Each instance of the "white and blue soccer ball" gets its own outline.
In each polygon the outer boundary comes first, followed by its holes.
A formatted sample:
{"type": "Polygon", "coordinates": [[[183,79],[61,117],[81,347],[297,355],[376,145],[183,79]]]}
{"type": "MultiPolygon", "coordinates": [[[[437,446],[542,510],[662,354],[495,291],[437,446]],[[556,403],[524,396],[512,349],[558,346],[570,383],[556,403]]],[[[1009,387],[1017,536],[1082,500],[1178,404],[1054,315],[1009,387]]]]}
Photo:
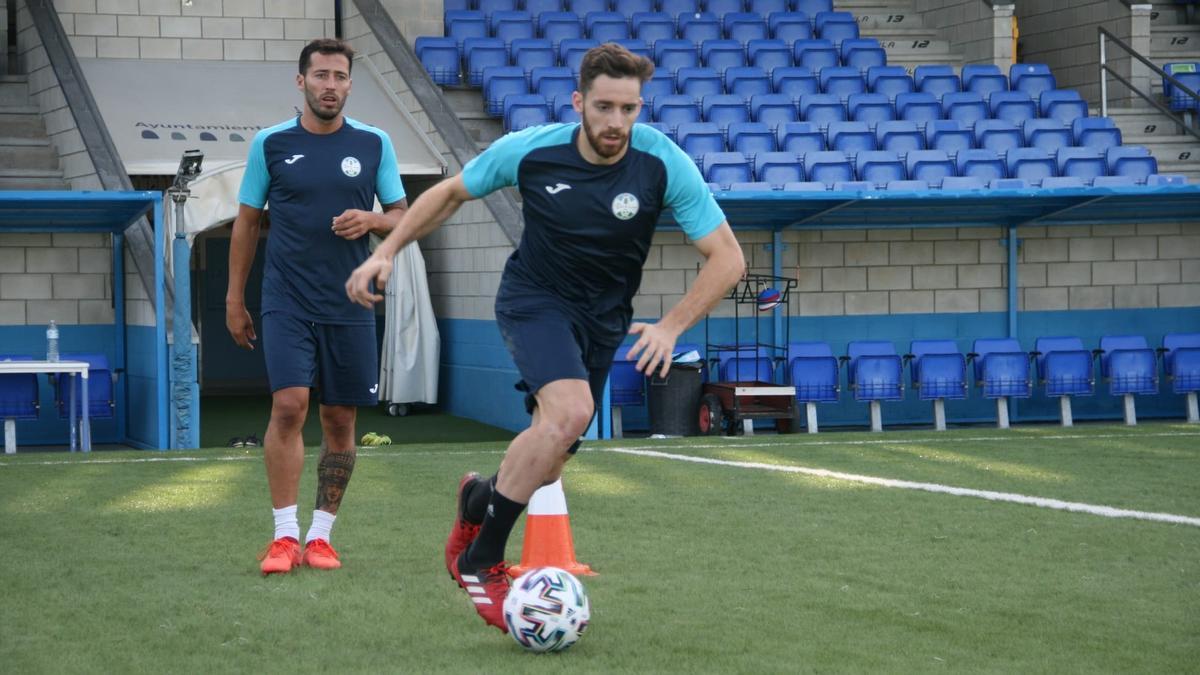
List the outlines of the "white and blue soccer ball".
{"type": "Polygon", "coordinates": [[[583,586],[576,577],[565,570],[553,567],[542,567],[527,571],[513,582],[503,605],[503,614],[510,634],[521,647],[534,652],[551,652],[565,650],[578,641],[587,628],[590,617],[590,602],[583,586]]]}

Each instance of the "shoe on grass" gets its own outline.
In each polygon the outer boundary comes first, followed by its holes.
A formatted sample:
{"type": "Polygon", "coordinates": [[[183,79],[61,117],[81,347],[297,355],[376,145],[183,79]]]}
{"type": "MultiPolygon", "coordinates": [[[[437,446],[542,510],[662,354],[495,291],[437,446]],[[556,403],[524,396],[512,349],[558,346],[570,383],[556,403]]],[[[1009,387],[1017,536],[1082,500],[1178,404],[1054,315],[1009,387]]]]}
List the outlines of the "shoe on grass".
{"type": "Polygon", "coordinates": [[[306,543],[301,562],[304,565],[314,569],[331,570],[340,568],[341,564],[338,555],[326,539],[315,539],[306,543]]]}
{"type": "Polygon", "coordinates": [[[300,565],[301,559],[301,553],[298,540],[291,537],[281,537],[271,542],[264,551],[260,553],[258,557],[261,562],[260,569],[264,575],[289,572],[294,568],[300,565]]]}

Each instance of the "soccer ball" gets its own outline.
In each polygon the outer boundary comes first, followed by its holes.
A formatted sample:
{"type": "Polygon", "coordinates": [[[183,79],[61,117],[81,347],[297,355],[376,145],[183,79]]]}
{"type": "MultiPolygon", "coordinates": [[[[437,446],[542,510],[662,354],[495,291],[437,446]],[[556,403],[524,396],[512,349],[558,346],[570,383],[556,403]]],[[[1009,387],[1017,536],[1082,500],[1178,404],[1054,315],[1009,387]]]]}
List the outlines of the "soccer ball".
{"type": "Polygon", "coordinates": [[[504,602],[503,613],[510,634],[521,647],[534,652],[549,652],[565,650],[578,641],[588,626],[590,615],[590,605],[585,589],[576,577],[564,570],[552,567],[542,567],[527,571],[514,581],[504,602]]]}

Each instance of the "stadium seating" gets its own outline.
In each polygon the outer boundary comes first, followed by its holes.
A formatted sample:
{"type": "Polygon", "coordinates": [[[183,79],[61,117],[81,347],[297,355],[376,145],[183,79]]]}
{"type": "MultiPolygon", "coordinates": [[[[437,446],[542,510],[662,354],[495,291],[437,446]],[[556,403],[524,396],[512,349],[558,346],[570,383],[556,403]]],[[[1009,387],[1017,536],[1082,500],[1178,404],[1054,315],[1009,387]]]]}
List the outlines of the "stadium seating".
{"type": "Polygon", "coordinates": [[[683,67],[676,72],[676,88],[678,93],[690,96],[698,102],[705,96],[724,93],[724,86],[721,75],[714,68],[700,67],[683,67]]]}
{"type": "Polygon", "coordinates": [[[539,94],[517,94],[505,96],[503,102],[503,118],[504,126],[507,131],[518,131],[528,127],[547,123],[551,121],[551,115],[550,108],[545,97],[539,94]]]}
{"type": "Polygon", "coordinates": [[[1039,98],[1039,108],[1040,116],[1044,118],[1056,119],[1064,124],[1073,124],[1076,119],[1088,117],[1087,103],[1083,100],[1078,92],[1074,90],[1050,90],[1042,93],[1039,98]]]}
{"type": "Polygon", "coordinates": [[[851,120],[865,122],[873,128],[881,122],[892,121],[896,118],[893,105],[885,94],[877,93],[856,93],[849,96],[847,107],[851,120]]]}
{"type": "Polygon", "coordinates": [[[901,400],[903,396],[903,384],[901,376],[902,362],[892,343],[887,341],[850,341],[847,346],[847,355],[841,359],[847,366],[847,381],[856,401],[868,401],[870,405],[871,430],[877,432],[882,431],[881,401],[901,400]]]}
{"type": "Polygon", "coordinates": [[[826,150],[825,135],[816,124],[809,122],[796,122],[792,123],[785,123],[776,129],[777,146],[778,150],[790,152],[800,155],[810,152],[826,150]]]}
{"type": "Polygon", "coordinates": [[[1057,152],[1059,149],[1072,146],[1073,142],[1071,129],[1056,120],[1048,119],[1029,119],[1022,124],[1022,135],[1025,146],[1039,148],[1052,153],[1057,152]]]}
{"type": "Polygon", "coordinates": [[[763,152],[756,155],[754,160],[756,181],[767,183],[781,190],[784,183],[802,181],[804,177],[802,164],[792,152],[763,152]]]}
{"type": "Polygon", "coordinates": [[[867,68],[867,81],[869,91],[886,95],[890,100],[894,102],[898,94],[914,92],[914,84],[912,78],[903,67],[882,65],[867,68]]]}
{"type": "Polygon", "coordinates": [[[724,84],[726,93],[740,96],[745,100],[755,95],[772,93],[773,89],[771,79],[767,72],[761,68],[754,66],[745,66],[726,69],[724,77],[724,84]]]}
{"type": "Polygon", "coordinates": [[[1030,355],[1023,351],[1015,338],[983,338],[975,340],[968,358],[973,363],[974,379],[984,398],[996,400],[998,428],[1009,428],[1009,414],[1007,402],[1009,398],[1027,398],[1031,396],[1033,383],[1030,374],[1030,355]]]}
{"type": "Polygon", "coordinates": [[[633,344],[621,346],[616,352],[610,373],[610,395],[612,434],[613,438],[621,438],[623,434],[621,407],[626,406],[643,406],[646,402],[646,377],[636,370],[636,360],[628,359],[628,353],[633,344]]]}
{"type": "Polygon", "coordinates": [[[832,186],[840,181],[850,181],[854,179],[853,168],[842,151],[811,151],[803,156],[804,170],[809,181],[821,182],[827,186],[832,186]]]}
{"type": "MultiPolygon", "coordinates": [[[[795,388],[797,404],[804,403],[806,426],[808,433],[817,433],[819,429],[817,415],[816,402],[834,402],[838,400],[840,375],[838,362],[828,344],[823,342],[793,342],[788,345],[786,360],[787,364],[786,373],[787,383],[795,388]]],[[[799,414],[793,417],[792,432],[798,431],[799,414]]]]}
{"type": "Polygon", "coordinates": [[[914,68],[914,80],[916,87],[916,91],[931,94],[940,99],[943,95],[961,91],[961,82],[959,76],[955,74],[952,67],[947,65],[921,65],[914,68]]]}
{"type": "Polygon", "coordinates": [[[841,61],[843,65],[856,68],[865,73],[871,68],[887,66],[887,58],[886,53],[876,38],[860,38],[858,39],[845,39],[841,42],[840,49],[841,61]]]}
{"type": "Polygon", "coordinates": [[[838,150],[851,157],[862,151],[876,150],[875,136],[866,122],[845,121],[843,122],[831,122],[828,127],[827,136],[827,146],[832,150],[838,150]]]}
{"type": "Polygon", "coordinates": [[[891,151],[864,151],[858,153],[856,157],[856,173],[859,180],[872,183],[880,189],[894,182],[906,180],[905,164],[896,153],[891,151]]]}
{"type": "MultiPolygon", "coordinates": [[[[37,419],[39,414],[40,400],[37,373],[20,374],[0,374],[0,419],[4,419],[5,453],[16,453],[16,421],[37,419]]],[[[21,355],[0,354],[0,361],[33,361],[33,357],[21,355]]]]}
{"type": "Polygon", "coordinates": [[[1032,63],[1014,63],[1009,70],[1009,76],[1010,86],[1013,91],[1020,91],[1029,95],[1032,99],[1037,100],[1042,92],[1056,89],[1056,80],[1047,65],[1032,63]]]}
{"type": "Polygon", "coordinates": [[[956,175],[956,168],[945,151],[939,150],[910,151],[906,157],[906,166],[909,179],[923,181],[932,187],[940,184],[943,178],[956,175]]]}
{"type": "Polygon", "coordinates": [[[527,83],[524,72],[521,68],[514,66],[493,66],[485,69],[483,75],[483,90],[487,113],[493,117],[502,118],[504,111],[504,101],[507,96],[528,94],[527,83]]]}
{"type": "Polygon", "coordinates": [[[675,131],[675,141],[695,161],[707,153],[725,152],[725,138],[721,130],[716,124],[705,122],[689,122],[678,125],[675,131]]]}
{"type": "Polygon", "coordinates": [[[1100,152],[1090,148],[1082,148],[1068,147],[1059,149],[1056,156],[1059,175],[1079,178],[1090,184],[1095,178],[1106,174],[1105,158],[1100,152]]]}
{"type": "Polygon", "coordinates": [[[1109,175],[1131,177],[1140,184],[1146,182],[1148,176],[1158,173],[1157,162],[1147,149],[1141,146],[1120,146],[1107,148],[1106,155],[1107,171],[1109,175]]]}
{"type": "Polygon", "coordinates": [[[414,46],[414,50],[423,66],[435,84],[446,86],[455,86],[461,84],[460,59],[457,42],[454,38],[446,37],[426,37],[418,37],[414,46]]]}
{"type": "Polygon", "coordinates": [[[904,360],[909,366],[912,387],[918,392],[920,400],[933,400],[935,428],[940,431],[946,429],[944,403],[946,399],[957,400],[965,399],[967,395],[967,387],[965,358],[959,351],[954,340],[915,340],[911,342],[909,353],[905,355],[904,360]]]}
{"type": "Polygon", "coordinates": [[[750,99],[750,111],[752,119],[756,122],[764,124],[773,129],[783,124],[799,121],[797,109],[790,97],[785,94],[754,94],[750,99]]]}
{"type": "Polygon", "coordinates": [[[974,140],[974,147],[991,151],[1002,154],[1014,148],[1019,148],[1023,146],[1023,138],[1018,126],[1009,121],[998,119],[988,119],[976,122],[973,128],[974,140]]]}
{"type": "MultiPolygon", "coordinates": [[[[111,368],[105,355],[92,353],[63,353],[60,358],[65,361],[82,361],[89,364],[88,400],[86,401],[89,417],[94,419],[111,418],[115,415],[114,387],[117,377],[111,368]]],[[[60,419],[67,419],[70,413],[69,406],[71,399],[71,387],[76,387],[76,396],[83,396],[78,374],[60,376],[56,377],[55,406],[60,419]]]]}
{"type": "Polygon", "coordinates": [[[877,123],[876,128],[877,147],[882,150],[892,151],[902,155],[912,150],[925,149],[924,137],[919,130],[915,122],[904,120],[895,120],[877,123]]]}
{"type": "Polygon", "coordinates": [[[1024,180],[1032,185],[1038,185],[1044,177],[1058,175],[1057,166],[1054,159],[1046,151],[1036,148],[1017,148],[1009,151],[1006,155],[1007,173],[1009,178],[1020,179],[1024,180]]]}
{"type": "Polygon", "coordinates": [[[1037,118],[1037,107],[1029,96],[1023,92],[1000,91],[990,94],[988,101],[991,117],[1008,122],[1018,127],[1027,120],[1037,118]]]}
{"type": "Polygon", "coordinates": [[[975,177],[985,182],[1007,177],[1005,165],[998,154],[994,151],[989,149],[970,149],[959,151],[955,157],[957,175],[964,177],[975,177]]]}
{"type": "Polygon", "coordinates": [[[831,41],[824,39],[812,39],[808,40],[796,40],[793,44],[793,64],[811,69],[815,74],[825,67],[836,67],[840,65],[840,58],[837,50],[831,41]]]}
{"type": "Polygon", "coordinates": [[[962,91],[977,93],[986,101],[993,93],[1009,91],[1008,79],[1003,75],[998,66],[991,64],[967,64],[961,68],[962,91]]]}
{"type": "Polygon", "coordinates": [[[719,184],[724,188],[735,182],[750,182],[754,180],[751,165],[741,153],[731,152],[714,152],[705,154],[702,158],[701,164],[702,174],[707,182],[719,184]]]}
{"type": "Polygon", "coordinates": [[[801,66],[795,66],[784,68],[777,68],[770,74],[774,92],[787,95],[797,103],[802,95],[819,94],[819,81],[809,68],[801,66]]]}
{"type": "Polygon", "coordinates": [[[1200,333],[1166,334],[1159,352],[1162,356],[1165,375],[1172,384],[1172,391],[1177,394],[1185,394],[1187,402],[1187,421],[1191,423],[1200,423],[1200,412],[1197,405],[1197,394],[1200,390],[1200,333]]]}
{"type": "Polygon", "coordinates": [[[942,119],[942,108],[939,99],[933,94],[925,92],[898,93],[895,102],[898,118],[905,120],[912,121],[923,127],[929,123],[942,119]]]}
{"type": "Polygon", "coordinates": [[[1155,352],[1150,349],[1144,337],[1139,335],[1121,335],[1119,336],[1103,336],[1100,341],[1100,361],[1102,378],[1109,383],[1110,395],[1123,397],[1124,422],[1128,425],[1136,425],[1135,394],[1155,394],[1158,390],[1158,365],[1155,352]]]}
{"type": "Polygon", "coordinates": [[[1036,340],[1034,354],[1036,358],[1038,378],[1047,397],[1058,397],[1060,402],[1060,417],[1062,426],[1072,426],[1071,396],[1090,396],[1094,393],[1093,354],[1085,350],[1081,340],[1076,337],[1041,337],[1036,340]]]}
{"type": "Polygon", "coordinates": [[[775,130],[765,124],[756,122],[740,122],[731,124],[727,130],[727,145],[729,150],[739,152],[747,156],[752,156],[762,152],[772,152],[777,150],[775,130]]]}

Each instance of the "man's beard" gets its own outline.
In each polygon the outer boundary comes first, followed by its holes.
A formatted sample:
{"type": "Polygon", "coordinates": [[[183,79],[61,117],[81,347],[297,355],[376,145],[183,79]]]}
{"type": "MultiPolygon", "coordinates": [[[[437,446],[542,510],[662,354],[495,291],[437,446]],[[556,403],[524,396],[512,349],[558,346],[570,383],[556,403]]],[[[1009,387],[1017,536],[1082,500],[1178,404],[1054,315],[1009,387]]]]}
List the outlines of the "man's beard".
{"type": "Polygon", "coordinates": [[[602,145],[598,134],[594,134],[585,114],[582,118],[582,127],[586,138],[595,153],[601,157],[608,158],[613,157],[621,153],[626,147],[628,139],[628,135],[623,135],[622,141],[618,144],[614,150],[610,151],[605,150],[602,145]]]}
{"type": "Polygon", "coordinates": [[[319,96],[316,96],[306,89],[305,95],[308,106],[315,116],[324,121],[330,121],[336,119],[341,112],[344,106],[344,99],[341,99],[335,109],[328,111],[324,110],[319,96]]]}

